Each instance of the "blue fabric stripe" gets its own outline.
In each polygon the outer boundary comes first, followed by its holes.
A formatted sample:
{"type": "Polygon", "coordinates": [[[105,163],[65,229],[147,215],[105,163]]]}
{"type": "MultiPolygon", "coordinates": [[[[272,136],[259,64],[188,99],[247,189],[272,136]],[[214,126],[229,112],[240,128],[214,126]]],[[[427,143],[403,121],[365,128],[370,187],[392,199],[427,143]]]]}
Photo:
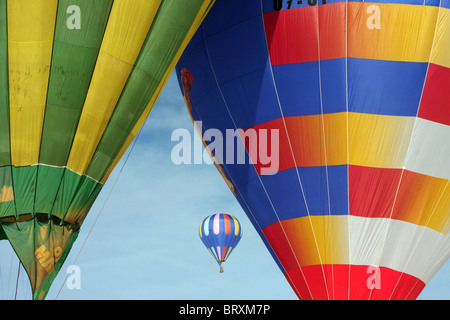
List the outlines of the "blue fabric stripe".
{"type": "Polygon", "coordinates": [[[349,112],[353,112],[400,116],[416,116],[422,91],[427,69],[427,63],[392,61],[371,60],[365,59],[348,59],[349,112]]]}
{"type": "MultiPolygon", "coordinates": [[[[323,113],[334,113],[346,111],[346,64],[345,57],[341,59],[325,60],[320,62],[320,70],[318,61],[294,64],[273,66],[274,77],[278,93],[284,116],[297,116],[321,114],[320,83],[322,88],[322,101],[323,113]],[[319,69],[320,71],[320,82],[319,79],[319,69]]],[[[276,112],[271,116],[276,117],[276,112]]]]}
{"type": "MultiPolygon", "coordinates": [[[[405,116],[416,116],[427,68],[427,63],[374,60],[354,58],[348,58],[348,67],[349,111],[355,112],[388,115],[405,116]]],[[[320,75],[321,91],[319,84],[319,65],[318,61],[284,65],[273,66],[275,80],[284,116],[299,116],[321,114],[320,91],[322,95],[323,113],[346,112],[346,69],[345,58],[320,61],[320,75]]],[[[272,116],[276,119],[276,111],[272,116]]]]}
{"type": "Polygon", "coordinates": [[[243,202],[249,206],[259,225],[263,228],[280,220],[284,220],[307,216],[309,211],[310,215],[348,215],[348,206],[347,165],[338,165],[340,166],[316,167],[299,167],[298,171],[304,194],[304,199],[297,174],[296,168],[281,171],[274,175],[261,176],[261,181],[258,179],[251,180],[239,188],[240,194],[242,194],[243,202]],[[330,197],[328,202],[328,188],[330,197]],[[328,184],[327,181],[327,169],[328,171],[328,184]],[[330,211],[327,203],[330,203],[330,211]]]}

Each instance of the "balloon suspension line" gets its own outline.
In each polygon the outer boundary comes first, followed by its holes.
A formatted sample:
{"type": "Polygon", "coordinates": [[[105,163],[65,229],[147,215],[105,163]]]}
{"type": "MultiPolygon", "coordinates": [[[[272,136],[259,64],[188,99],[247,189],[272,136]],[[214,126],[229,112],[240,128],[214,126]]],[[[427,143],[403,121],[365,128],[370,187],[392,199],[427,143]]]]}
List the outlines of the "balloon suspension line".
{"type": "Polygon", "coordinates": [[[15,296],[14,300],[17,300],[18,286],[20,274],[21,264],[19,261],[18,270],[16,283],[15,292],[15,296]]]}
{"type": "MultiPolygon", "coordinates": [[[[87,241],[103,210],[121,174],[129,158],[144,127],[148,119],[148,116],[139,130],[128,153],[112,186],[111,187],[109,192],[92,225],[79,251],[73,263],[75,265],[87,241]]],[[[61,286],[55,299],[55,300],[58,299],[60,293],[61,293],[62,289],[68,278],[69,274],[67,274],[64,281],[61,286]]]]}

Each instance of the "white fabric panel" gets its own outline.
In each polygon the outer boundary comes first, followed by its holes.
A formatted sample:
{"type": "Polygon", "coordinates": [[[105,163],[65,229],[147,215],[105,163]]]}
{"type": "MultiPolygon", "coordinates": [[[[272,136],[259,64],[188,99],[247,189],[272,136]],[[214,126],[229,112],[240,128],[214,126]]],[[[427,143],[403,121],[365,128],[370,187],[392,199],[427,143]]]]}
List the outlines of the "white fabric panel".
{"type": "Polygon", "coordinates": [[[415,172],[423,174],[446,179],[450,179],[450,165],[449,161],[450,157],[450,126],[433,122],[425,119],[417,118],[413,132],[410,146],[407,154],[405,166],[406,169],[415,172]]]}
{"type": "Polygon", "coordinates": [[[350,251],[350,263],[356,265],[369,265],[386,267],[398,271],[403,272],[421,279],[423,282],[427,283],[448,259],[450,255],[450,242],[448,236],[433,230],[429,228],[398,220],[383,218],[369,218],[354,216],[349,216],[350,251]]]}

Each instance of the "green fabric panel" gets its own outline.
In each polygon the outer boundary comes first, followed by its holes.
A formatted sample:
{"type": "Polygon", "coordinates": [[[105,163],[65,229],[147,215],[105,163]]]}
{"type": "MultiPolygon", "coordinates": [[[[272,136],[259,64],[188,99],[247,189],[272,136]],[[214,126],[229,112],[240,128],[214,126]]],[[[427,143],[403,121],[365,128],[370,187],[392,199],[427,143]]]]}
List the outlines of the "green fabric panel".
{"type": "Polygon", "coordinates": [[[16,203],[17,215],[33,213],[36,187],[35,189],[36,182],[37,166],[30,166],[28,167],[13,167],[12,170],[15,201],[16,203]]]}
{"type": "Polygon", "coordinates": [[[72,223],[76,221],[81,225],[81,223],[102,188],[101,184],[83,175],[80,186],[77,191],[74,195],[71,203],[69,207],[66,212],[65,216],[63,216],[63,220],[67,222],[72,223]]]}
{"type": "MultiPolygon", "coordinates": [[[[54,269],[49,274],[45,274],[41,285],[34,293],[34,300],[44,300],[53,282],[64,263],[72,247],[78,236],[79,233],[65,226],[56,225],[50,221],[49,224],[51,228],[51,233],[49,238],[45,242],[43,241],[41,246],[44,245],[51,249],[47,251],[53,252],[54,269]]],[[[42,229],[44,224],[35,223],[42,229]]],[[[35,252],[35,257],[37,257],[36,252],[41,247],[38,247],[35,252]]]]}
{"type": "Polygon", "coordinates": [[[59,1],[48,93],[40,155],[40,163],[62,166],[66,164],[67,160],[92,76],[113,0],[61,0],[59,1]],[[70,7],[74,5],[79,7],[81,20],[80,29],[70,29],[68,26],[74,13],[70,7]]]}
{"type": "Polygon", "coordinates": [[[0,166],[8,165],[11,164],[9,129],[9,102],[8,67],[8,58],[7,35],[7,23],[6,0],[0,0],[0,166]]]}
{"type": "Polygon", "coordinates": [[[43,165],[38,166],[37,179],[37,184],[35,204],[35,213],[51,213],[62,178],[63,174],[66,169],[61,167],[51,167],[43,165]]]}
{"type": "Polygon", "coordinates": [[[39,223],[34,219],[17,223],[2,224],[3,229],[14,250],[21,261],[29,277],[33,291],[34,299],[44,299],[47,294],[52,282],[60,270],[72,246],[78,235],[74,230],[67,227],[54,224],[51,220],[46,223],[39,223]]]}
{"type": "Polygon", "coordinates": [[[175,0],[164,0],[146,40],[116,108],[87,170],[86,174],[100,181],[114,160],[121,147],[125,142],[131,131],[145,109],[159,84],[183,42],[204,0],[179,1],[175,0]]]}
{"type": "Polygon", "coordinates": [[[53,215],[67,222],[73,222],[74,217],[78,215],[79,212],[91,206],[91,193],[97,188],[101,189],[102,185],[98,182],[86,176],[82,176],[67,169],[65,169],[51,213],[53,215]]]}
{"type": "Polygon", "coordinates": [[[0,187],[1,185],[0,194],[0,217],[15,216],[16,212],[15,210],[14,193],[13,187],[12,183],[11,166],[6,166],[4,167],[0,167],[0,187]]]}
{"type": "Polygon", "coordinates": [[[63,220],[66,215],[70,216],[72,220],[82,212],[87,212],[103,185],[87,176],[81,176],[66,168],[41,165],[36,166],[22,167],[12,167],[13,176],[11,178],[11,169],[9,166],[5,167],[0,167],[0,183],[3,187],[0,190],[0,217],[12,216],[16,215],[15,204],[17,207],[17,214],[45,213],[53,215],[63,220]]]}
{"type": "Polygon", "coordinates": [[[55,200],[52,211],[52,215],[54,215],[61,219],[63,218],[71,203],[74,196],[78,189],[82,179],[82,176],[73,172],[69,170],[66,170],[61,180],[56,199],[55,200]]]}

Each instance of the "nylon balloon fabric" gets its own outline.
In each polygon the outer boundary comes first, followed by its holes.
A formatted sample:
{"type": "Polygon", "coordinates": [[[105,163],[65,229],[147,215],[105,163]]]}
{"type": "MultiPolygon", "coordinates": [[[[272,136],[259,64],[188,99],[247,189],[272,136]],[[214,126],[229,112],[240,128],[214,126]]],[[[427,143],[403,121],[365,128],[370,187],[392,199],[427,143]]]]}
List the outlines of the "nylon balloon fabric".
{"type": "Polygon", "coordinates": [[[219,265],[226,261],[232,251],[238,244],[242,236],[242,228],[240,223],[234,216],[226,214],[218,213],[205,218],[200,225],[199,230],[199,236],[205,246],[215,259],[219,265]]]}
{"type": "Polygon", "coordinates": [[[2,237],[10,241],[28,274],[35,299],[44,298],[76,239],[85,217],[109,175],[139,130],[174,68],[183,50],[198,27],[213,1],[195,0],[189,2],[150,0],[140,1],[114,0],[34,0],[12,1],[0,0],[0,224],[2,237]]]}
{"type": "Polygon", "coordinates": [[[450,165],[450,93],[450,2],[436,0],[362,1],[316,0],[306,1],[258,0],[238,1],[218,0],[184,52],[177,66],[180,87],[193,119],[202,130],[217,129],[226,137],[227,130],[237,130],[234,149],[225,148],[220,157],[212,150],[223,176],[299,299],[415,299],[450,256],[450,165]],[[238,163],[233,156],[239,146],[247,151],[247,161],[238,163]]]}

